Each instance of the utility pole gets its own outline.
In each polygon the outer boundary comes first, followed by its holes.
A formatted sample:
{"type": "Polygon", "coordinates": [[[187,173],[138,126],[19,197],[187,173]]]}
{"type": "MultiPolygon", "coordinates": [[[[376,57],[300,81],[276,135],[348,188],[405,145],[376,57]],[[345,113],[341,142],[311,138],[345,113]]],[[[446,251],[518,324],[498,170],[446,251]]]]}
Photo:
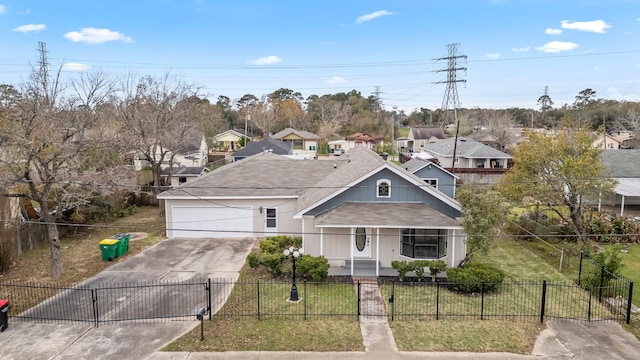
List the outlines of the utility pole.
{"type": "Polygon", "coordinates": [[[380,90],[380,86],[375,86],[375,91],[371,93],[374,97],[375,101],[374,107],[374,111],[377,122],[378,121],[380,120],[380,105],[381,99],[379,95],[383,93],[380,90]]]}
{"type": "Polygon", "coordinates": [[[439,84],[443,83],[447,84],[444,97],[443,99],[442,108],[446,115],[448,115],[451,108],[453,110],[454,118],[454,122],[456,125],[456,129],[451,170],[455,168],[457,145],[460,125],[457,116],[457,110],[460,106],[460,104],[457,89],[457,82],[466,83],[466,79],[457,79],[457,71],[467,71],[466,67],[458,66],[458,59],[464,59],[466,62],[467,56],[465,55],[457,55],[457,50],[460,44],[458,43],[447,45],[448,51],[448,56],[434,59],[433,60],[438,61],[447,60],[448,65],[446,69],[437,70],[434,72],[447,72],[447,80],[444,81],[434,82],[434,84],[439,84]]]}
{"type": "Polygon", "coordinates": [[[49,75],[48,70],[49,66],[47,56],[46,44],[43,42],[38,42],[38,48],[39,56],[38,63],[37,80],[40,84],[45,93],[42,95],[44,95],[47,106],[50,104],[49,91],[49,75]]]}
{"type": "Polygon", "coordinates": [[[391,152],[392,159],[394,159],[395,153],[395,128],[397,117],[397,110],[398,106],[396,105],[392,105],[393,111],[392,119],[391,134],[391,144],[392,154],[391,152]]]}

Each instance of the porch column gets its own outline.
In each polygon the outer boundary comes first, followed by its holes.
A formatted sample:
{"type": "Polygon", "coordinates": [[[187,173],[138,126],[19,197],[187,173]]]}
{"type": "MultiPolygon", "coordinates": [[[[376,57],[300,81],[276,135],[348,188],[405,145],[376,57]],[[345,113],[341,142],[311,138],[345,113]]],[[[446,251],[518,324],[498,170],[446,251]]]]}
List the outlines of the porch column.
{"type": "Polygon", "coordinates": [[[622,195],[621,207],[621,211],[620,216],[623,216],[624,213],[624,209],[625,197],[626,196],[622,195]]]}
{"type": "Polygon", "coordinates": [[[379,270],[380,266],[379,262],[380,244],[380,228],[376,228],[376,277],[379,277],[379,270]]]}
{"type": "Polygon", "coordinates": [[[324,256],[323,249],[323,243],[324,239],[323,236],[323,232],[324,228],[322,226],[320,229],[320,256],[324,256]]]}
{"type": "Polygon", "coordinates": [[[452,240],[451,251],[452,253],[450,257],[450,267],[454,267],[455,259],[455,252],[456,234],[456,230],[452,230],[452,240]]]}
{"type": "Polygon", "coordinates": [[[353,276],[354,274],[354,251],[353,251],[355,228],[350,228],[351,233],[350,234],[350,256],[351,260],[350,267],[350,275],[353,276]]]}
{"type": "Polygon", "coordinates": [[[306,248],[305,239],[305,221],[304,216],[302,216],[301,223],[301,230],[302,244],[302,248],[306,248]]]}

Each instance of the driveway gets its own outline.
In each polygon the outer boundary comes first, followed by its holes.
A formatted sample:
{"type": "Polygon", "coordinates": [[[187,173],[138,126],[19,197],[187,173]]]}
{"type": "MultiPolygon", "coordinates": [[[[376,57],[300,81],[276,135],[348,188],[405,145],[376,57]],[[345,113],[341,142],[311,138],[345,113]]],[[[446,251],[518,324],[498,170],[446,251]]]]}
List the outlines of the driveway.
{"type": "MultiPolygon", "coordinates": [[[[146,358],[163,345],[181,336],[199,324],[194,315],[193,321],[177,321],[161,322],[153,321],[147,324],[133,324],[125,322],[102,324],[97,328],[89,324],[48,324],[12,321],[5,332],[0,334],[0,359],[83,359],[146,358]]],[[[186,239],[170,239],[163,241],[139,254],[114,265],[81,284],[88,287],[97,287],[105,283],[124,282],[151,282],[159,280],[181,280],[214,278],[237,279],[240,269],[254,244],[254,240],[186,239]]],[[[217,301],[211,307],[215,312],[223,303],[230,289],[214,289],[211,297],[217,301]]]]}

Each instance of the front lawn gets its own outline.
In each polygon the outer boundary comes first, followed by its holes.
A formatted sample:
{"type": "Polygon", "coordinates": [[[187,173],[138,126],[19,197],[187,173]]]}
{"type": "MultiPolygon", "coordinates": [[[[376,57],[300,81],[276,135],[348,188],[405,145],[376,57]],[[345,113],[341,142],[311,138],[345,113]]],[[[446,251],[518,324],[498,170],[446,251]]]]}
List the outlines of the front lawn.
{"type": "MultiPolygon", "coordinates": [[[[340,286],[340,294],[331,294],[325,304],[312,303],[312,297],[322,298],[324,289],[308,289],[309,310],[303,311],[300,304],[286,304],[288,285],[271,285],[259,289],[251,280],[253,276],[268,285],[263,273],[252,274],[253,270],[245,265],[239,280],[228,301],[212,321],[205,321],[205,340],[201,342],[199,326],[162,350],[167,351],[242,351],[255,350],[265,351],[292,350],[289,344],[297,344],[296,351],[364,351],[360,327],[356,316],[309,316],[306,321],[301,314],[344,313],[343,308],[352,313],[355,304],[355,290],[352,285],[345,284],[340,286]],[[256,311],[259,302],[262,315],[268,311],[281,315],[257,320],[256,311]],[[250,307],[251,316],[238,316],[250,307]],[[337,306],[335,299],[348,304],[337,306]],[[260,291],[262,300],[256,298],[260,291]]],[[[476,320],[448,318],[444,320],[413,320],[389,321],[398,347],[402,351],[463,351],[531,353],[536,338],[546,326],[538,321],[521,318],[513,321],[493,317],[489,320],[476,320]]],[[[476,261],[497,263],[507,274],[507,281],[515,281],[519,279],[546,280],[568,283],[567,279],[535,255],[513,241],[504,239],[487,255],[478,255],[476,261]]],[[[466,306],[476,306],[481,298],[451,293],[449,306],[454,301],[466,306]]],[[[519,296],[530,296],[533,300],[527,310],[535,314],[539,311],[539,290],[533,287],[530,294],[524,290],[519,296]]],[[[585,299],[568,299],[566,306],[571,307],[585,299]]],[[[490,307],[494,294],[485,296],[486,306],[490,307]]],[[[416,296],[408,294],[402,295],[398,285],[396,302],[404,296],[416,296]]],[[[382,285],[383,299],[389,291],[382,285]]]]}

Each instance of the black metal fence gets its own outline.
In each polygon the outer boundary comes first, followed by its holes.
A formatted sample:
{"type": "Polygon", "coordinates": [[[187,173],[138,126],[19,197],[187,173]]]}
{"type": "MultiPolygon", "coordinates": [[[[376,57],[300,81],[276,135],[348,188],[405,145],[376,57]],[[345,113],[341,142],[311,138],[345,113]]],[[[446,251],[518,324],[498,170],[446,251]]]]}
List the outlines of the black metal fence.
{"type": "Polygon", "coordinates": [[[102,284],[92,287],[79,286],[71,288],[8,282],[0,283],[0,298],[10,299],[10,317],[17,320],[55,322],[88,322],[97,326],[102,323],[174,320],[193,320],[199,309],[205,309],[209,319],[213,317],[287,318],[304,319],[315,317],[328,317],[352,319],[381,318],[396,321],[422,319],[428,320],[459,319],[476,320],[495,319],[525,320],[568,319],[582,321],[630,321],[630,302],[633,290],[633,282],[609,283],[605,286],[584,288],[570,282],[548,281],[511,282],[498,285],[480,284],[478,292],[469,294],[457,290],[460,284],[445,282],[403,282],[381,279],[361,280],[347,278],[323,283],[298,282],[299,302],[288,301],[292,283],[278,280],[268,281],[236,282],[232,279],[214,279],[141,283],[102,284]]]}
{"type": "Polygon", "coordinates": [[[199,308],[211,309],[211,280],[167,281],[147,283],[121,283],[101,284],[92,287],[86,286],[62,287],[51,284],[29,284],[14,282],[0,282],[0,298],[8,299],[10,307],[9,316],[15,320],[46,322],[83,322],[95,324],[126,321],[133,322],[174,319],[194,319],[199,308]]]}

